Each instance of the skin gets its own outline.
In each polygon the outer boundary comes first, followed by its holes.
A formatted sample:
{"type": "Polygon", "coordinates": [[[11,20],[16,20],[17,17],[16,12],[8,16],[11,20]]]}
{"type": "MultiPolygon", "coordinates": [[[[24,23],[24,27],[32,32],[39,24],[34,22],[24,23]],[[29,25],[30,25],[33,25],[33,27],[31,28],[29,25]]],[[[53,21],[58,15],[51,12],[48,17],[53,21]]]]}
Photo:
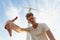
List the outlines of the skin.
{"type": "Polygon", "coordinates": [[[51,31],[49,29],[46,33],[48,36],[50,40],[55,40],[55,39],[51,31]]]}
{"type": "Polygon", "coordinates": [[[12,20],[9,20],[12,22],[7,23],[5,26],[5,28],[8,32],[11,38],[12,34],[12,28],[10,26],[12,25],[10,23],[15,21],[18,17],[16,17],[12,20]]]}
{"type": "Polygon", "coordinates": [[[36,23],[35,18],[36,17],[31,16],[27,18],[28,23],[31,23],[33,28],[35,29],[37,27],[38,23],[36,23]]]}

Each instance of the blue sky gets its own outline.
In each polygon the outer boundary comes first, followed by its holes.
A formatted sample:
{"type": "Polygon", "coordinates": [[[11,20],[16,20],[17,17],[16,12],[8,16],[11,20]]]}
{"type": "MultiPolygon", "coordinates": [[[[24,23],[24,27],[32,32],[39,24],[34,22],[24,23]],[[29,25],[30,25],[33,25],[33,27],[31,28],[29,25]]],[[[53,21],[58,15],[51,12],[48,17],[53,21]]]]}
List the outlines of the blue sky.
{"type": "Polygon", "coordinates": [[[45,23],[49,26],[52,32],[56,39],[56,40],[60,40],[59,36],[60,38],[60,30],[59,32],[60,28],[60,0],[0,0],[0,40],[25,40],[27,39],[27,34],[25,33],[16,33],[14,30],[12,34],[14,35],[10,38],[8,33],[4,28],[6,21],[12,19],[17,16],[19,17],[14,23],[22,27],[23,28],[27,27],[27,22],[25,18],[25,16],[28,11],[28,9],[24,7],[32,7],[33,9],[40,10],[38,11],[32,10],[33,13],[36,17],[36,21],[40,23],[44,22],[45,23]],[[23,38],[24,38],[25,39],[23,39],[23,38]]]}

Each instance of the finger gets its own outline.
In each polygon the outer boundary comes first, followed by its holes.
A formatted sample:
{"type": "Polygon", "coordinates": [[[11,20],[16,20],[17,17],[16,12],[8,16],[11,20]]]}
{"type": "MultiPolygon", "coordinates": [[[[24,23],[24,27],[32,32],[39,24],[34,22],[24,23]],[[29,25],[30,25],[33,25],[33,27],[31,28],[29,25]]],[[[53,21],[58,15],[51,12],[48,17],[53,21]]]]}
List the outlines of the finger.
{"type": "Polygon", "coordinates": [[[10,28],[6,28],[6,29],[8,32],[11,38],[12,34],[12,29],[10,28]]]}
{"type": "Polygon", "coordinates": [[[10,23],[7,23],[5,26],[5,28],[8,32],[11,38],[12,34],[12,29],[10,23]]]}
{"type": "Polygon", "coordinates": [[[17,16],[12,20],[13,23],[16,19],[17,20],[18,17],[17,16]]]}
{"type": "Polygon", "coordinates": [[[11,38],[12,35],[12,29],[8,28],[10,29],[7,29],[8,32],[11,38]]]}

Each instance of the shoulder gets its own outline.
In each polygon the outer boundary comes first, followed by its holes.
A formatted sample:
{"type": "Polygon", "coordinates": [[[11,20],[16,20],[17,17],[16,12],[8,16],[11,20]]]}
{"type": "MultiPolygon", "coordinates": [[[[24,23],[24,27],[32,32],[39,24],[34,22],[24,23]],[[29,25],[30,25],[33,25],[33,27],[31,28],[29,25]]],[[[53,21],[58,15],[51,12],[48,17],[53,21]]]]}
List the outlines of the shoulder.
{"type": "Polygon", "coordinates": [[[38,23],[38,26],[39,28],[43,28],[45,24],[46,23],[38,23]]]}
{"type": "Polygon", "coordinates": [[[39,25],[44,26],[42,25],[46,25],[46,23],[39,23],[39,25]]]}
{"type": "Polygon", "coordinates": [[[41,27],[45,30],[44,31],[50,30],[50,29],[46,23],[41,23],[39,24],[43,26],[41,27]]]}
{"type": "Polygon", "coordinates": [[[47,24],[45,23],[38,23],[41,24],[47,24]]]}
{"type": "Polygon", "coordinates": [[[45,23],[41,23],[38,25],[44,28],[44,29],[49,28],[47,24],[45,23]]]}

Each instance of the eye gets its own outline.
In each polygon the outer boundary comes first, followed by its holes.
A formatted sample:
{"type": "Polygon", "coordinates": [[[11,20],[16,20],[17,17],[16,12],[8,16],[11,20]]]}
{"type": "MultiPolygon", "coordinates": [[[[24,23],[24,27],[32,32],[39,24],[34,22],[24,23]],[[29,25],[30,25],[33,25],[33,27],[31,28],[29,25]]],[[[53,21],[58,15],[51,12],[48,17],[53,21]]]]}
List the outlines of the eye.
{"type": "Polygon", "coordinates": [[[29,18],[31,19],[27,19],[30,20],[35,18],[29,18]]]}
{"type": "Polygon", "coordinates": [[[30,18],[33,19],[35,18],[30,18]]]}

